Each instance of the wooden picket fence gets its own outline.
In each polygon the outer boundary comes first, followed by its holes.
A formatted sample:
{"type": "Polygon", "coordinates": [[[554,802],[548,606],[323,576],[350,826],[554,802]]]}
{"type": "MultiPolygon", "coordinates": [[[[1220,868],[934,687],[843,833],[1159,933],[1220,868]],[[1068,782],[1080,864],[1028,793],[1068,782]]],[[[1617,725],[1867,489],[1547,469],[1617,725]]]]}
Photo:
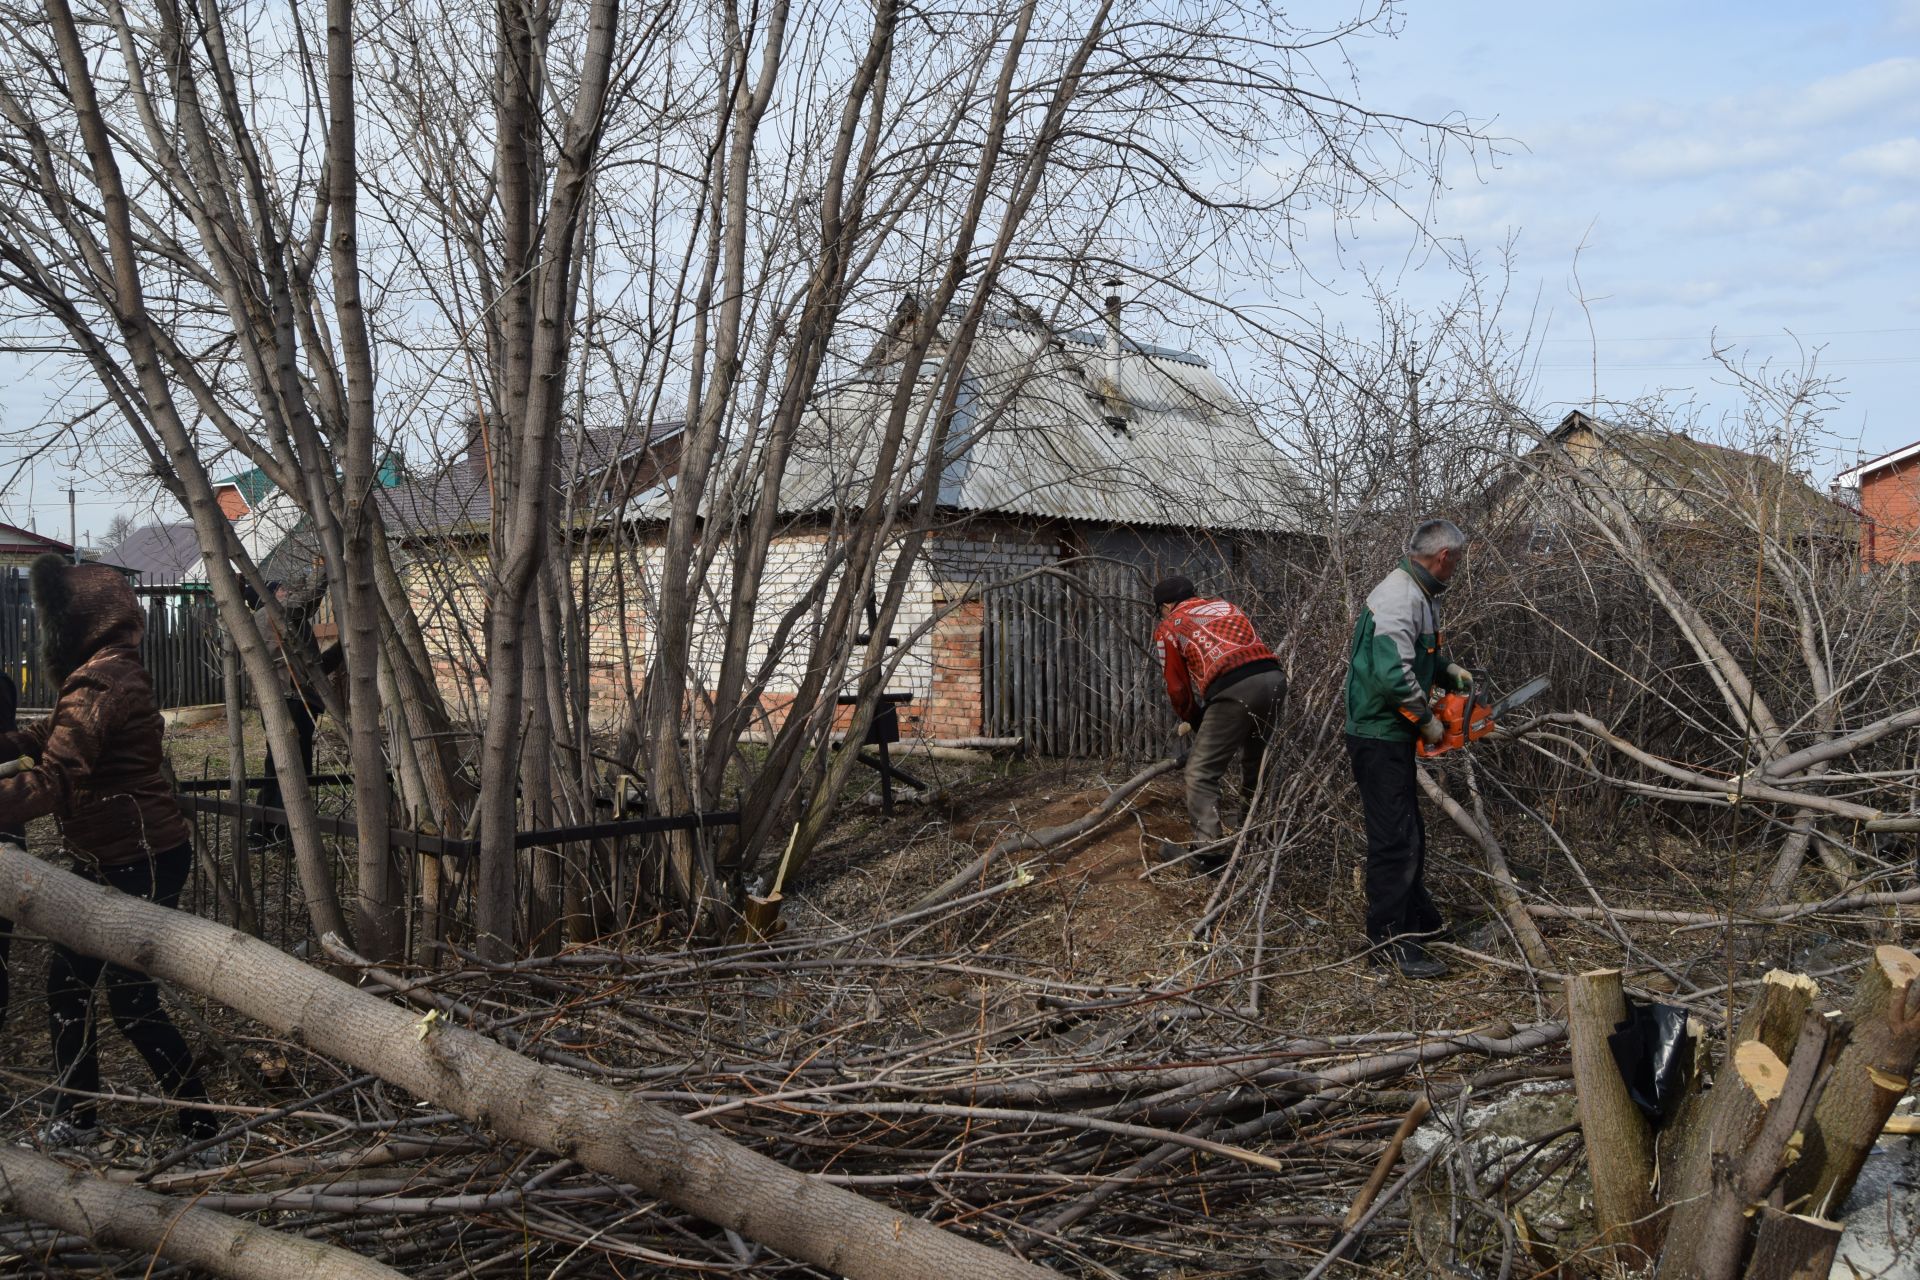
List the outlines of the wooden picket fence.
{"type": "MultiPolygon", "coordinates": [[[[208,704],[224,700],[220,666],[220,629],[216,611],[205,591],[191,585],[137,585],[133,590],[146,616],[147,628],[141,656],[152,676],[160,708],[208,704]]],[[[0,567],[0,669],[16,681],[21,706],[49,708],[57,697],[40,660],[40,627],[30,596],[25,570],[0,567]]]]}
{"type": "Polygon", "coordinates": [[[1093,562],[985,592],[983,643],[983,735],[990,737],[1020,737],[1034,753],[1053,756],[1141,760],[1170,753],[1177,728],[1151,648],[1155,618],[1143,577],[1128,566],[1093,562]]]}

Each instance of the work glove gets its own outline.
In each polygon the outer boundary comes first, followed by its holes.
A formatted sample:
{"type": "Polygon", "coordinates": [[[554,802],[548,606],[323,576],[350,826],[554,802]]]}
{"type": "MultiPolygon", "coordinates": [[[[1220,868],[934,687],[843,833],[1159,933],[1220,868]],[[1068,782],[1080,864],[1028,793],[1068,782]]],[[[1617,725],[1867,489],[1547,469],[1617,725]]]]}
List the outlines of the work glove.
{"type": "Polygon", "coordinates": [[[1421,721],[1417,727],[1420,738],[1430,747],[1440,746],[1445,734],[1445,726],[1438,716],[1429,715],[1425,720],[1421,721]]]}
{"type": "Polygon", "coordinates": [[[1449,662],[1444,672],[1450,687],[1455,692],[1464,693],[1472,691],[1474,680],[1472,673],[1458,663],[1449,662]]]}
{"type": "Polygon", "coordinates": [[[1176,736],[1179,738],[1185,738],[1194,732],[1194,726],[1189,722],[1183,722],[1176,728],[1176,736]]]}

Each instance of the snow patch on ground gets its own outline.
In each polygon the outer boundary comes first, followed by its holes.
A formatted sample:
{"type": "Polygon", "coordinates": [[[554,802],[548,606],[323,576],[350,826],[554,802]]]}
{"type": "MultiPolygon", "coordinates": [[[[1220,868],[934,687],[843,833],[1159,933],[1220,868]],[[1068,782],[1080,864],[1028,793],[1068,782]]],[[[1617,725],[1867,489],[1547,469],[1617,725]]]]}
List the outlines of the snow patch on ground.
{"type": "MultiPolygon", "coordinates": [[[[1910,1137],[1885,1138],[1870,1155],[1840,1217],[1845,1229],[1830,1276],[1833,1280],[1920,1280],[1920,1141],[1910,1137]]],[[[1911,1099],[1901,1109],[1912,1110],[1911,1099]]]]}

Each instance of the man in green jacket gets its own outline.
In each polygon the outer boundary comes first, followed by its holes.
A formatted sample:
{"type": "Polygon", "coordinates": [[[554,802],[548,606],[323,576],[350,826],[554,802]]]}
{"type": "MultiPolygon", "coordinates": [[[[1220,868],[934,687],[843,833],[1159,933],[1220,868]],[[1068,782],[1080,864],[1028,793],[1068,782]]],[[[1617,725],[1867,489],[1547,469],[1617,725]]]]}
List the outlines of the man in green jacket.
{"type": "Polygon", "coordinates": [[[1445,925],[1424,884],[1424,828],[1417,797],[1415,742],[1439,743],[1444,729],[1428,704],[1428,691],[1437,683],[1462,691],[1471,687],[1471,675],[1441,652],[1442,632],[1436,598],[1465,561],[1466,536],[1452,521],[1429,519],[1415,528],[1405,556],[1369,595],[1353,632],[1346,690],[1346,745],[1362,804],[1367,841],[1366,924],[1374,964],[1395,967],[1405,978],[1439,978],[1447,969],[1416,938],[1440,932],[1445,925]]]}

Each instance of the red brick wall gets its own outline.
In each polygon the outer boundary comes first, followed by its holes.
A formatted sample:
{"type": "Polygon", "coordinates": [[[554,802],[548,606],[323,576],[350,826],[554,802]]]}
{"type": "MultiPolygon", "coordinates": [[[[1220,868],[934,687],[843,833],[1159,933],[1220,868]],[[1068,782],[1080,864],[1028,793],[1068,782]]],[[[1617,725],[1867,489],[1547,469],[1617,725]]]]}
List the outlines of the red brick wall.
{"type": "Polygon", "coordinates": [[[954,738],[979,736],[982,725],[982,638],[985,615],[983,603],[976,598],[957,605],[935,626],[929,638],[931,650],[931,690],[920,732],[929,738],[954,738]]]}
{"type": "Polygon", "coordinates": [[[1920,561],[1920,457],[1878,470],[1862,480],[1860,495],[1862,511],[1869,523],[1862,535],[1862,554],[1865,567],[1920,561]]]}
{"type": "Polygon", "coordinates": [[[216,498],[219,508],[229,521],[235,520],[246,513],[249,509],[245,500],[236,486],[226,485],[216,489],[216,498]]]}

